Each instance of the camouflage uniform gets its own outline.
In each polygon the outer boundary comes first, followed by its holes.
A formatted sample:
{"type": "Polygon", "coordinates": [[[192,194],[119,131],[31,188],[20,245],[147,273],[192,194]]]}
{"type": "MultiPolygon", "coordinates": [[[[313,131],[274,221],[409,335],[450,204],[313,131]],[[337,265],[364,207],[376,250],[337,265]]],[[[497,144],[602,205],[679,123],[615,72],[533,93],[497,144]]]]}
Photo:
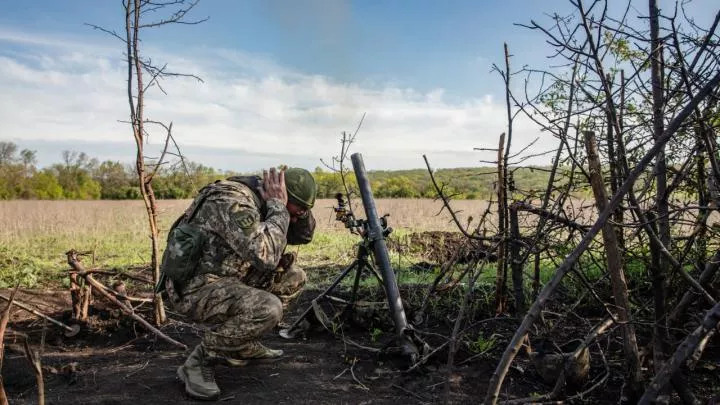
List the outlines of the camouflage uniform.
{"type": "Polygon", "coordinates": [[[287,244],[305,244],[310,242],[314,233],[315,221],[309,209],[306,217],[291,223],[289,213],[281,201],[274,199],[263,201],[257,192],[260,179],[252,177],[235,177],[213,183],[201,191],[200,195],[193,204],[200,204],[190,222],[204,231],[207,237],[195,275],[185,283],[166,282],[170,306],[190,319],[210,326],[202,338],[202,345],[211,352],[232,353],[235,359],[250,356],[257,349],[260,337],[279,323],[283,314],[283,307],[300,292],[306,281],[305,271],[291,264],[295,258],[289,253],[283,254],[287,244]]]}

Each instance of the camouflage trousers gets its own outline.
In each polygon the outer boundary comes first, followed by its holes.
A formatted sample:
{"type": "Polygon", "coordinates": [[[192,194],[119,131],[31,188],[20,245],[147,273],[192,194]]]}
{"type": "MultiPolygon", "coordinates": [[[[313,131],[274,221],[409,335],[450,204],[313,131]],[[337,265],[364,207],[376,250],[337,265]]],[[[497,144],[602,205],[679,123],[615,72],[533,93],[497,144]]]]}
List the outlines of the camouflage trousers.
{"type": "Polygon", "coordinates": [[[181,298],[172,288],[168,288],[169,300],[168,304],[176,311],[186,316],[193,321],[204,324],[207,328],[202,339],[202,345],[211,350],[229,352],[241,352],[259,340],[262,335],[272,329],[281,321],[284,309],[301,291],[307,280],[305,272],[301,269],[294,266],[277,274],[268,290],[251,287],[234,277],[223,277],[211,274],[204,274],[191,279],[183,289],[181,298]]]}

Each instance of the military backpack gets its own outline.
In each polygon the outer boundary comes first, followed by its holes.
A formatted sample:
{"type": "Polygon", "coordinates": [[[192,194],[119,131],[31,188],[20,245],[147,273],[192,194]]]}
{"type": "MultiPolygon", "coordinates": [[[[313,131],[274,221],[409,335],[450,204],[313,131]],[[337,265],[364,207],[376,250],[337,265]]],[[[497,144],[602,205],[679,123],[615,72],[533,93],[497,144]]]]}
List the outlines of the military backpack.
{"type": "MultiPolygon", "coordinates": [[[[161,262],[161,278],[155,288],[156,293],[162,292],[165,288],[165,280],[169,279],[177,283],[181,284],[192,278],[195,274],[196,268],[200,260],[207,238],[205,231],[190,222],[208,197],[217,192],[228,189],[220,183],[221,179],[202,188],[191,205],[173,224],[168,232],[166,248],[163,254],[161,262]]],[[[257,194],[257,189],[259,185],[259,178],[252,176],[236,176],[227,179],[247,186],[257,194]]],[[[259,195],[257,195],[257,202],[261,202],[259,195]]]]}
{"type": "Polygon", "coordinates": [[[214,190],[213,183],[203,188],[190,206],[172,225],[168,233],[166,247],[161,260],[161,277],[155,289],[156,293],[162,292],[165,288],[166,279],[181,283],[186,281],[193,277],[207,238],[205,232],[199,227],[190,223],[205,200],[214,190]]]}

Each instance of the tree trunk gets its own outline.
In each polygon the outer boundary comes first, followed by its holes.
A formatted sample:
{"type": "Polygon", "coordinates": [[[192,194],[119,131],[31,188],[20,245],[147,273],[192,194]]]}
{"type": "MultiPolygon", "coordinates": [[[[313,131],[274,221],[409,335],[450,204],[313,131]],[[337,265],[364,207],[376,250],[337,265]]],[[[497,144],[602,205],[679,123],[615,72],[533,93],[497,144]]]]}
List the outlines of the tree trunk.
{"type": "MultiPolygon", "coordinates": [[[[141,1],[133,0],[126,5],[126,28],[128,52],[128,94],[133,132],[137,148],[136,163],[136,169],[138,176],[140,190],[147,213],[152,247],[151,266],[154,284],[158,284],[160,277],[157,216],[157,208],[152,185],[152,178],[148,177],[144,160],[144,142],[145,138],[144,119],[144,85],[142,71],[142,66],[139,55],[139,36],[141,8],[141,1]],[[133,95],[133,86],[136,86],[136,104],[133,95]]],[[[156,326],[164,323],[166,319],[162,297],[159,293],[154,295],[154,319],[156,326]]]]}
{"type": "MultiPolygon", "coordinates": [[[[146,181],[147,208],[151,235],[152,254],[151,259],[151,267],[153,275],[153,280],[156,285],[160,281],[160,275],[159,230],[158,223],[157,206],[152,185],[152,179],[146,181]]],[[[163,324],[166,320],[163,302],[161,294],[154,294],[154,308],[155,318],[154,320],[157,325],[163,324]]]]}
{"type": "Polygon", "coordinates": [[[495,310],[496,314],[501,314],[505,312],[507,299],[505,294],[506,284],[506,266],[507,232],[505,227],[507,206],[505,181],[504,158],[505,132],[500,135],[498,151],[498,166],[497,171],[498,177],[497,184],[499,227],[498,236],[500,239],[496,275],[495,306],[495,310]]]}
{"type": "MultiPolygon", "coordinates": [[[[633,403],[639,394],[641,379],[642,379],[636,335],[630,314],[629,296],[623,266],[623,257],[618,243],[616,229],[610,222],[606,222],[602,229],[602,233],[612,288],[618,319],[622,325],[623,347],[627,369],[626,373],[627,379],[630,383],[630,390],[629,394],[633,403]]],[[[601,163],[594,131],[585,131],[584,136],[589,166],[590,179],[598,211],[603,212],[607,206],[607,197],[603,180],[601,163]]]]}
{"type": "Polygon", "coordinates": [[[519,227],[518,213],[517,209],[510,207],[508,211],[510,219],[510,253],[508,257],[511,262],[512,276],[515,305],[515,314],[522,315],[525,311],[525,297],[523,281],[523,271],[524,265],[523,258],[527,256],[521,254],[520,234],[519,227]]]}
{"type": "MultiPolygon", "coordinates": [[[[622,172],[616,155],[615,126],[612,121],[612,116],[609,108],[606,108],[607,124],[607,135],[606,139],[608,160],[610,176],[610,186],[611,196],[616,193],[622,177],[622,172]]],[[[621,254],[625,252],[625,244],[622,224],[624,223],[624,214],[620,206],[615,212],[613,218],[615,232],[617,236],[617,244],[620,250],[621,254]]],[[[623,80],[624,78],[621,74],[621,86],[624,86],[623,80]]],[[[606,80],[611,84],[609,73],[606,80]]],[[[624,105],[624,100],[621,100],[621,106],[624,105]]],[[[621,94],[625,94],[621,89],[621,94]]],[[[620,119],[620,113],[618,119],[620,119]]]]}
{"type": "MultiPolygon", "coordinates": [[[[669,271],[669,264],[667,260],[663,260],[661,250],[655,241],[651,239],[650,243],[652,280],[655,308],[655,323],[653,329],[654,344],[653,353],[654,367],[656,373],[660,371],[667,356],[668,334],[666,319],[666,278],[669,271]]],[[[664,97],[662,71],[662,43],[659,38],[659,11],[657,5],[657,0],[649,0],[649,6],[651,46],[650,62],[652,91],[653,137],[656,141],[663,133],[664,125],[663,117],[664,103],[664,97]]],[[[657,215],[652,215],[657,222],[657,231],[660,242],[669,250],[672,242],[670,231],[668,198],[667,193],[667,167],[665,155],[665,149],[663,145],[656,157],[654,171],[657,194],[656,201],[657,215]]]]}
{"type": "MultiPolygon", "coordinates": [[[[708,205],[710,201],[707,194],[707,167],[703,152],[707,152],[703,146],[704,142],[700,133],[701,129],[696,128],[696,142],[700,147],[696,157],[696,170],[698,201],[699,208],[698,213],[699,217],[706,219],[709,213],[708,205]]],[[[697,239],[695,248],[697,255],[695,263],[697,268],[701,269],[705,268],[707,256],[707,236],[703,235],[697,239]]],[[[706,226],[705,222],[700,226],[706,226]]]]}

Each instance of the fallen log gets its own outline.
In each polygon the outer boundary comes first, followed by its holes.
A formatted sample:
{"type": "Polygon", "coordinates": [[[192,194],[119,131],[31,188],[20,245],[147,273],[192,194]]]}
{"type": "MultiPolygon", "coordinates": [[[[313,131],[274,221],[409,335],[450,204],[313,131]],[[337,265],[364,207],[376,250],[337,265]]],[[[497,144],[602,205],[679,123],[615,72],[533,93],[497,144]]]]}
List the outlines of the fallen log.
{"type": "Polygon", "coordinates": [[[132,308],[124,304],[107,291],[108,288],[94,278],[90,274],[86,272],[84,267],[78,257],[78,252],[74,250],[66,252],[68,263],[79,276],[84,278],[88,284],[95,288],[97,292],[116,305],[127,315],[135,320],[148,330],[163,340],[173,345],[181,348],[187,350],[186,345],[171,338],[156,328],[138,314],[136,314],[132,308]]]}

